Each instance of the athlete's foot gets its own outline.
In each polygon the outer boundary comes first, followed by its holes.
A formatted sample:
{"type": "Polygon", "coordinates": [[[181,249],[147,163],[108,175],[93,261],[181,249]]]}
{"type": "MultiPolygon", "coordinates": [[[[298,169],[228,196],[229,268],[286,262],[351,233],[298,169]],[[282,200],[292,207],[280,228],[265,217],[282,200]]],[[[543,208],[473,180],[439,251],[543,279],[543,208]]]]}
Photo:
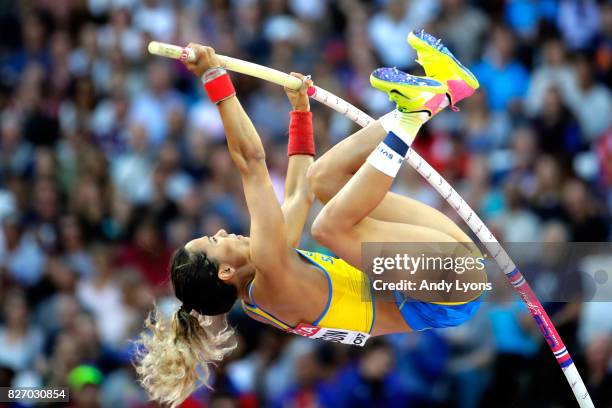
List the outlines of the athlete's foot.
{"type": "Polygon", "coordinates": [[[441,40],[427,33],[423,30],[410,32],[406,40],[417,52],[417,62],[423,67],[427,75],[432,78],[445,84],[448,89],[449,102],[453,107],[459,101],[472,95],[479,86],[478,81],[469,69],[462,65],[441,41],[441,40]]]}
{"type": "Polygon", "coordinates": [[[446,100],[446,96],[448,89],[444,83],[432,78],[414,76],[403,72],[395,68],[378,68],[370,75],[370,81],[373,87],[387,93],[391,101],[395,102],[398,110],[404,113],[427,112],[431,117],[447,105],[446,100]]]}

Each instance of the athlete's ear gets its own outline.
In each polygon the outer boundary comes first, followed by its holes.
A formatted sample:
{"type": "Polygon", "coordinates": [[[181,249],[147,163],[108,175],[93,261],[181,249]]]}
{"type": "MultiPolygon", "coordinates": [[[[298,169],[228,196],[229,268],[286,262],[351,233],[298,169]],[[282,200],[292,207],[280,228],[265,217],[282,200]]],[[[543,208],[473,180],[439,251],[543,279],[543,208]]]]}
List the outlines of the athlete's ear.
{"type": "Polygon", "coordinates": [[[235,269],[228,264],[224,263],[223,263],[219,265],[218,276],[222,281],[228,281],[235,276],[235,269]]]}

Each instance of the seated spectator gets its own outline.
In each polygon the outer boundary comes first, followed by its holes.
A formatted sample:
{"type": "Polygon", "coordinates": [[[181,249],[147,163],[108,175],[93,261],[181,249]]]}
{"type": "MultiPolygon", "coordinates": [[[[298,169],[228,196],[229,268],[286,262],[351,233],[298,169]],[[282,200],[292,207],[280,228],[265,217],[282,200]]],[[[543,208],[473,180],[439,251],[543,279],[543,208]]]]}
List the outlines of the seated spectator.
{"type": "Polygon", "coordinates": [[[93,80],[89,77],[84,76],[77,79],[70,89],[71,97],[63,101],[59,108],[59,115],[60,125],[63,131],[68,134],[73,133],[78,129],[92,129],[92,113],[97,103],[93,80]]]}
{"type": "Polygon", "coordinates": [[[132,233],[132,241],[123,246],[119,252],[117,261],[119,266],[130,266],[136,268],[145,280],[155,289],[163,291],[168,283],[167,278],[167,269],[170,262],[171,250],[167,247],[153,218],[151,216],[135,221],[132,233]]]}
{"type": "Polygon", "coordinates": [[[487,105],[486,96],[486,91],[475,93],[469,100],[466,101],[461,130],[465,137],[464,141],[469,151],[476,153],[487,153],[500,148],[506,144],[511,130],[511,125],[507,115],[502,112],[492,113],[487,105]]]}
{"type": "Polygon", "coordinates": [[[421,2],[413,1],[407,3],[401,0],[388,0],[385,5],[383,10],[372,17],[369,23],[369,36],[374,48],[379,54],[384,65],[404,69],[413,65],[415,55],[413,50],[406,46],[405,39],[407,33],[413,30],[422,28],[433,16],[433,12],[437,6],[436,1],[421,2]]]}
{"type": "Polygon", "coordinates": [[[612,334],[608,334],[602,333],[591,341],[586,347],[585,354],[585,358],[587,366],[587,377],[585,381],[588,385],[594,403],[598,406],[612,406],[612,373],[610,369],[610,364],[612,361],[612,334]]]}
{"type": "Polygon", "coordinates": [[[445,41],[448,47],[453,50],[453,54],[460,60],[467,64],[471,64],[478,58],[484,37],[489,24],[488,20],[481,10],[475,7],[465,0],[442,0],[441,5],[440,16],[435,20],[434,25],[440,27],[439,34],[445,41]]]}
{"type": "Polygon", "coordinates": [[[68,377],[68,383],[70,387],[71,405],[68,406],[71,408],[100,408],[101,398],[100,391],[100,387],[104,379],[104,375],[95,367],[90,365],[80,365],[69,372],[68,377]]]}
{"type": "Polygon", "coordinates": [[[10,174],[24,175],[32,163],[34,157],[32,145],[23,139],[22,134],[17,117],[14,114],[6,113],[1,116],[0,131],[0,178],[6,177],[10,174]]]}
{"type": "Polygon", "coordinates": [[[526,68],[518,61],[514,57],[515,40],[512,33],[505,27],[498,26],[493,29],[492,38],[481,61],[473,67],[473,73],[478,78],[482,88],[487,92],[488,106],[495,112],[505,110],[517,103],[525,94],[529,85],[530,79],[526,68]]]}
{"type": "Polygon", "coordinates": [[[584,182],[578,179],[571,179],[563,186],[563,206],[568,218],[571,234],[571,240],[579,242],[588,242],[607,241],[610,231],[609,214],[606,214],[605,209],[594,200],[592,194],[587,187],[584,182]]]}
{"type": "Polygon", "coordinates": [[[503,196],[501,191],[496,187],[492,185],[491,170],[486,156],[478,155],[473,155],[470,159],[468,170],[465,178],[459,186],[459,190],[460,194],[473,209],[485,220],[491,218],[500,213],[503,208],[503,196]]]}
{"type": "Polygon", "coordinates": [[[15,214],[5,217],[2,221],[2,227],[0,230],[0,266],[5,267],[13,279],[18,283],[28,286],[36,284],[42,275],[45,256],[34,236],[26,229],[26,225],[20,219],[20,217],[15,214]]]}
{"type": "Polygon", "coordinates": [[[169,112],[178,109],[183,110],[183,103],[178,93],[171,86],[171,74],[169,66],[165,61],[159,61],[149,65],[147,69],[147,74],[148,82],[147,86],[133,101],[130,112],[130,121],[144,126],[150,138],[150,143],[155,146],[161,145],[168,135],[168,120],[169,112]]]}
{"type": "Polygon", "coordinates": [[[49,67],[51,62],[48,49],[45,45],[45,41],[47,33],[47,28],[44,23],[44,14],[39,12],[30,12],[22,16],[20,27],[21,33],[22,46],[9,56],[8,60],[3,64],[7,70],[2,74],[8,76],[2,80],[14,81],[18,78],[20,73],[31,63],[38,63],[45,67],[49,67]]]}
{"type": "Polygon", "coordinates": [[[110,23],[98,30],[98,43],[102,51],[106,53],[111,53],[116,51],[120,51],[124,57],[130,60],[139,60],[142,56],[142,39],[141,35],[131,22],[131,14],[127,8],[116,8],[110,12],[110,23]]]}
{"type": "Polygon", "coordinates": [[[547,106],[545,99],[547,93],[552,88],[558,89],[564,102],[570,97],[571,85],[574,80],[575,72],[568,62],[564,43],[559,38],[553,37],[546,40],[543,45],[540,53],[537,57],[535,69],[532,71],[529,89],[525,97],[525,106],[526,114],[533,116],[539,114],[541,110],[547,106]]]}
{"type": "Polygon", "coordinates": [[[532,123],[538,137],[538,144],[539,148],[542,153],[554,155],[568,162],[570,157],[577,153],[582,148],[581,132],[577,122],[574,116],[564,103],[559,90],[555,87],[551,87],[545,92],[543,100],[543,107],[533,119],[532,123]]]}
{"type": "Polygon", "coordinates": [[[512,407],[520,401],[527,402],[527,384],[532,380],[532,376],[530,367],[538,349],[539,335],[535,326],[524,303],[517,298],[509,286],[496,285],[496,295],[489,298],[490,304],[488,315],[491,324],[496,354],[493,365],[492,379],[481,406],[512,407]]]}
{"type": "Polygon", "coordinates": [[[535,173],[534,188],[533,192],[529,197],[530,206],[536,215],[543,221],[554,219],[560,220],[563,219],[564,213],[561,203],[561,193],[563,177],[559,161],[550,156],[542,156],[536,165],[535,173]]]}
{"type": "Polygon", "coordinates": [[[3,299],[2,310],[3,323],[0,327],[0,366],[7,367],[16,372],[27,370],[33,368],[39,355],[42,351],[44,339],[43,334],[38,327],[32,325],[25,297],[20,292],[13,292],[3,299]]]}
{"type": "Polygon", "coordinates": [[[108,98],[103,100],[97,104],[95,109],[92,113],[91,123],[93,132],[98,144],[106,156],[109,161],[120,154],[125,153],[128,148],[129,135],[128,132],[128,113],[130,101],[124,91],[116,91],[108,98]]]}
{"type": "Polygon", "coordinates": [[[609,89],[602,85],[597,83],[593,75],[593,67],[589,57],[584,55],[580,55],[575,63],[577,75],[572,83],[572,93],[568,100],[568,105],[577,118],[582,130],[585,142],[592,143],[606,131],[612,123],[612,95],[609,89]]]}
{"type": "Polygon", "coordinates": [[[394,360],[391,347],[383,340],[369,342],[363,354],[355,366],[352,366],[339,376],[336,388],[338,400],[333,406],[344,407],[405,406],[409,404],[409,398],[402,387],[399,377],[393,368],[394,360]]]}
{"type": "Polygon", "coordinates": [[[81,359],[81,354],[78,342],[68,331],[59,334],[54,340],[49,358],[46,365],[45,376],[45,385],[48,387],[68,387],[68,375],[74,368],[78,366],[81,359]]]}
{"type": "MultiPolygon", "coordinates": [[[[516,177],[516,181],[523,193],[531,190],[533,181],[533,171],[536,162],[539,156],[537,137],[533,128],[526,125],[522,125],[514,128],[510,138],[511,144],[511,156],[505,166],[496,165],[500,167],[494,171],[498,172],[509,171],[509,177],[516,177]]],[[[492,167],[497,164],[491,163],[492,167]]]]}
{"type": "Polygon", "coordinates": [[[276,406],[280,408],[288,406],[300,407],[317,406],[333,406],[334,402],[332,388],[330,385],[323,382],[323,367],[318,358],[317,353],[305,353],[296,360],[296,374],[295,384],[279,397],[276,406]]]}
{"type": "Polygon", "coordinates": [[[487,310],[489,303],[485,300],[476,316],[464,325],[451,328],[439,332],[448,343],[450,358],[446,368],[449,376],[451,391],[457,403],[457,408],[465,408],[478,407],[490,380],[490,372],[492,363],[495,358],[492,329],[487,310]],[[480,334],[477,336],[472,336],[475,332],[480,334]]]}
{"type": "Polygon", "coordinates": [[[500,230],[505,242],[537,242],[539,239],[539,221],[535,214],[529,210],[526,200],[515,180],[510,180],[505,183],[504,188],[505,206],[504,211],[491,220],[500,230]]]}
{"type": "Polygon", "coordinates": [[[99,50],[97,38],[97,26],[91,22],[87,22],[81,26],[79,33],[79,46],[73,49],[68,58],[68,64],[71,74],[75,77],[80,78],[90,76],[97,89],[106,89],[110,80],[111,72],[109,61],[99,50]]]}
{"type": "MultiPolygon", "coordinates": [[[[577,333],[582,304],[585,299],[585,292],[582,281],[582,271],[579,266],[579,259],[568,242],[569,232],[565,226],[558,221],[551,221],[543,225],[541,243],[537,245],[538,249],[538,256],[530,262],[522,264],[521,269],[525,277],[542,303],[545,309],[568,350],[574,355],[578,349],[577,333]]],[[[557,390],[555,384],[561,376],[557,367],[547,364],[550,360],[550,348],[546,342],[541,342],[534,366],[536,374],[530,392],[538,405],[556,404],[560,406],[572,405],[573,396],[569,390],[557,390]]]]}
{"type": "Polygon", "coordinates": [[[60,222],[60,243],[68,262],[77,273],[83,277],[92,276],[94,273],[92,261],[86,249],[82,229],[76,217],[68,215],[64,217],[60,222]]]}
{"type": "Polygon", "coordinates": [[[126,312],[122,303],[122,296],[120,286],[112,264],[112,252],[107,248],[99,247],[92,250],[92,260],[94,264],[95,273],[90,277],[80,280],[76,289],[77,297],[84,307],[94,315],[96,324],[102,340],[108,344],[119,344],[124,337],[126,331],[123,326],[124,319],[119,316],[125,316],[126,312]]]}
{"type": "Polygon", "coordinates": [[[134,13],[133,21],[135,26],[140,30],[147,33],[161,41],[169,41],[175,31],[176,18],[174,10],[171,5],[159,0],[146,0],[137,3],[138,5],[134,13]]]}
{"type": "Polygon", "coordinates": [[[138,204],[143,204],[151,200],[151,178],[153,169],[152,146],[149,140],[149,136],[145,127],[141,125],[133,123],[128,131],[126,128],[129,146],[124,153],[115,157],[111,160],[110,173],[113,185],[119,194],[131,203],[138,204]]]}

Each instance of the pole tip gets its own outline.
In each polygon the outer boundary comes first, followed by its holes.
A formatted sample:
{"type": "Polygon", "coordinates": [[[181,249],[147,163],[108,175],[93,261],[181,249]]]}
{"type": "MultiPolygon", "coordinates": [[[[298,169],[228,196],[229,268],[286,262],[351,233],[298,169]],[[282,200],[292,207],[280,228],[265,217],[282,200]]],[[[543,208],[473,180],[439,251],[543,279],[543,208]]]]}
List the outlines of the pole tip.
{"type": "Polygon", "coordinates": [[[157,55],[159,52],[160,46],[159,42],[155,41],[150,41],[147,48],[149,53],[157,55]]]}

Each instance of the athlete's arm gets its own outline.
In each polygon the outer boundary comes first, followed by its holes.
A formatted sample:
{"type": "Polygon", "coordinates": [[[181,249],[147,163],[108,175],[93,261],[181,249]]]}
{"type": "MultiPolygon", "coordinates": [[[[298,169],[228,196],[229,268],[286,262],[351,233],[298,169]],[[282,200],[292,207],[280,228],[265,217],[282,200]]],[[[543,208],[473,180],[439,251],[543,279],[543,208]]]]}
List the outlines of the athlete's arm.
{"type": "MultiPolygon", "coordinates": [[[[275,195],[265,161],[265,152],[261,141],[253,125],[236,96],[232,96],[218,103],[218,108],[224,127],[230,155],[241,175],[246,201],[251,218],[250,237],[251,259],[255,266],[265,274],[285,270],[291,251],[287,243],[287,233],[282,211],[275,195]]],[[[197,58],[195,62],[186,63],[187,67],[200,78],[208,69],[220,66],[220,62],[212,48],[190,43],[189,47],[195,51],[197,58]]]]}
{"type": "MultiPolygon", "coordinates": [[[[312,156],[307,154],[294,154],[289,156],[287,174],[285,184],[285,188],[284,201],[282,205],[282,210],[287,228],[287,238],[290,245],[297,248],[308,214],[309,210],[314,200],[314,195],[310,189],[306,178],[306,174],[308,169],[314,160],[312,156]]],[[[309,79],[304,82],[304,86],[298,91],[296,91],[285,88],[285,91],[292,106],[292,111],[305,112],[310,112],[309,100],[306,91],[313,83],[309,79]]],[[[304,80],[303,74],[291,73],[294,76],[304,80]]]]}

